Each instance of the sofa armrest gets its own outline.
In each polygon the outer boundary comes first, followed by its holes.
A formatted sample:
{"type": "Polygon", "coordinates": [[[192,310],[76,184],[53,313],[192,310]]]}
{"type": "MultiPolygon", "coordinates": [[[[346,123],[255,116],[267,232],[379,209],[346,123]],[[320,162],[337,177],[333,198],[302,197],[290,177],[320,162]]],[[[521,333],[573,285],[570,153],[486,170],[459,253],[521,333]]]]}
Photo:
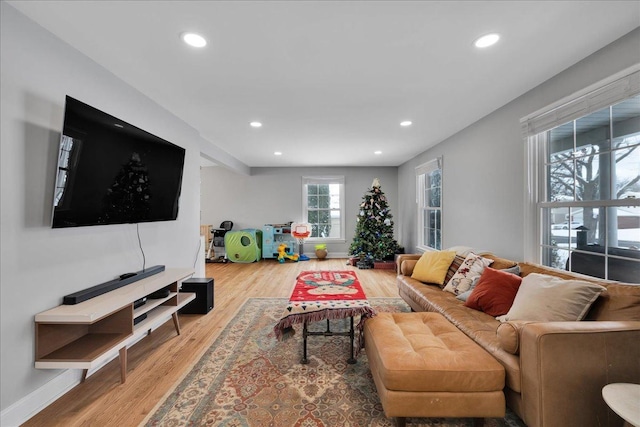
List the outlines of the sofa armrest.
{"type": "Polygon", "coordinates": [[[423,254],[401,254],[397,256],[396,260],[397,274],[401,275],[411,276],[415,262],[417,262],[423,254]],[[410,268],[408,263],[403,271],[402,265],[404,261],[414,261],[410,268]]]}
{"type": "Polygon", "coordinates": [[[640,383],[640,321],[581,321],[577,322],[553,322],[533,323],[522,325],[520,340],[520,359],[524,423],[530,426],[546,426],[587,425],[610,426],[616,425],[621,421],[607,406],[601,396],[602,387],[607,384],[617,382],[640,383]],[[572,404],[567,404],[569,397],[572,404]]]}

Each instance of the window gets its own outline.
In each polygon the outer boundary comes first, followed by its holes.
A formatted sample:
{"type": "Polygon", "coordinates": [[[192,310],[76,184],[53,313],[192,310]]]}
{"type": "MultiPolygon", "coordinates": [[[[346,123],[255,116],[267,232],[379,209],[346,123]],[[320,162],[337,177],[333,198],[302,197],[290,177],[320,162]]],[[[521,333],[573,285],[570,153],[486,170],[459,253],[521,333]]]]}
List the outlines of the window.
{"type": "Polygon", "coordinates": [[[640,71],[622,78],[623,84],[616,81],[552,109],[555,120],[531,118],[526,125],[534,127],[546,120],[546,129],[528,137],[530,165],[531,200],[536,220],[537,247],[535,260],[545,265],[607,279],[636,283],[640,283],[640,94],[640,71]],[[607,100],[604,106],[598,100],[607,100]]]}
{"type": "Polygon", "coordinates": [[[327,176],[325,177],[303,177],[303,219],[312,226],[312,233],[309,240],[345,240],[344,191],[344,177],[327,176]]]}
{"type": "Polygon", "coordinates": [[[416,180],[418,215],[418,230],[420,230],[418,242],[418,248],[425,250],[429,248],[440,250],[442,241],[442,158],[440,157],[422,165],[416,167],[416,180]]]}

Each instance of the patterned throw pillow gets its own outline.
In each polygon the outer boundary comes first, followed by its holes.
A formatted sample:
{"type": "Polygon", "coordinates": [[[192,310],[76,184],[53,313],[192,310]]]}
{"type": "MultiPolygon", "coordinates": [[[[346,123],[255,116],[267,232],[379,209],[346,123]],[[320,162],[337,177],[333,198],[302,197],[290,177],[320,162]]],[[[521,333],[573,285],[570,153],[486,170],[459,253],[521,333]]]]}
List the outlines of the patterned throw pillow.
{"type": "Polygon", "coordinates": [[[440,287],[443,288],[451,279],[457,271],[458,269],[464,261],[466,256],[456,255],[452,263],[451,263],[449,267],[444,281],[440,287]]]}
{"type": "Polygon", "coordinates": [[[475,279],[479,277],[487,266],[491,265],[493,261],[472,253],[470,253],[461,264],[457,271],[442,290],[458,295],[467,291],[470,289],[475,279]]]}

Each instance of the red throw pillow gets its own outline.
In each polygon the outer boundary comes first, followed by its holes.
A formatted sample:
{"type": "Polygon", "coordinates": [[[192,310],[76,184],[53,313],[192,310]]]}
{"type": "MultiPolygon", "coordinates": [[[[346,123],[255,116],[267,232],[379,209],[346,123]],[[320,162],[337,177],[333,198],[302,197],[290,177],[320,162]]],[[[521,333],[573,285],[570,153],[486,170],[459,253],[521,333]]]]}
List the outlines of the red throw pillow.
{"type": "Polygon", "coordinates": [[[513,274],[487,267],[486,267],[474,289],[464,305],[467,307],[482,311],[494,317],[506,314],[512,306],[514,299],[522,281],[521,277],[513,274]]]}

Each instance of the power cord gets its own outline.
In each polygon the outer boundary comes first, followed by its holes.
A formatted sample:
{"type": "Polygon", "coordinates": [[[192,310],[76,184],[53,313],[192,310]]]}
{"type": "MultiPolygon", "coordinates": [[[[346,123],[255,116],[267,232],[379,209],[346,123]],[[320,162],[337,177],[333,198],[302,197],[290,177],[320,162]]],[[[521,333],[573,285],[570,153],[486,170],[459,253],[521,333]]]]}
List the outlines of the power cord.
{"type": "Polygon", "coordinates": [[[198,256],[200,253],[201,248],[202,244],[202,242],[200,238],[198,238],[198,246],[195,257],[193,265],[194,269],[195,269],[197,263],[198,257],[198,256]]]}
{"type": "Polygon", "coordinates": [[[146,258],[142,245],[139,230],[139,223],[136,223],[136,228],[138,241],[140,250],[142,254],[143,260],[143,266],[142,271],[144,271],[146,266],[146,258]]]}

